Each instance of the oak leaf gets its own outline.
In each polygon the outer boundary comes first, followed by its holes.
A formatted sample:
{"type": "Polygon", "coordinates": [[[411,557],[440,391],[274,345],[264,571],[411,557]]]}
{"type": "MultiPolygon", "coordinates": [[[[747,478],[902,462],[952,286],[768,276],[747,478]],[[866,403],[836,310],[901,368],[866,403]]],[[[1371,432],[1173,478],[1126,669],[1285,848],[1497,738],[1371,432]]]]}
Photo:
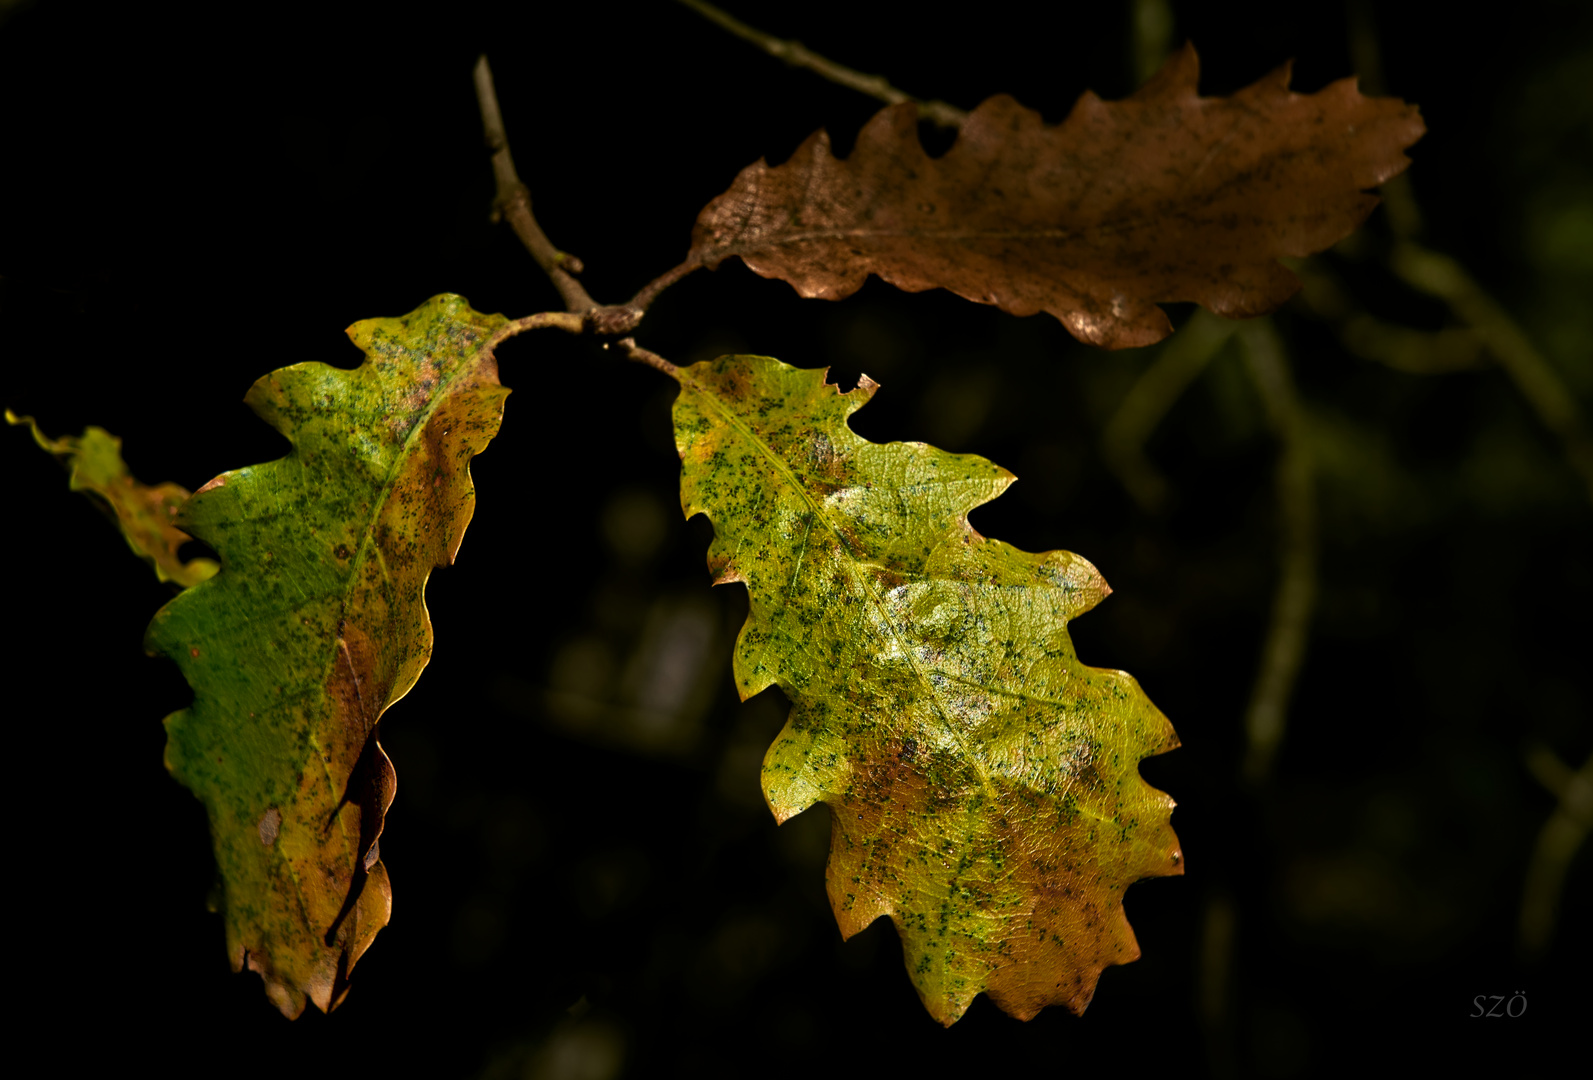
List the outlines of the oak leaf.
{"type": "Polygon", "coordinates": [[[872,273],[909,292],[941,287],[1019,316],[1049,311],[1080,340],[1109,348],[1149,345],[1172,333],[1161,302],[1193,301],[1222,316],[1249,317],[1272,311],[1299,288],[1299,281],[1276,260],[1319,252],[1353,231],[1378,201],[1364,190],[1399,174],[1409,163],[1403,153],[1425,130],[1416,108],[1396,99],[1368,99],[1346,78],[1308,96],[1289,91],[1289,64],[1228,98],[1199,98],[1197,54],[1187,45],[1132,97],[1109,103],[1086,91],[1061,125],[1051,126],[1007,95],[991,97],[969,116],[950,151],[931,159],[917,138],[917,108],[909,102],[884,108],[861,130],[851,156],[837,160],[823,131],[815,133],[780,167],[755,162],[703,209],[696,223],[690,260],[712,266],[737,255],[757,274],[786,280],[804,297],[844,299],[872,273]]]}
{"type": "Polygon", "coordinates": [[[191,493],[176,483],[146,485],[133,478],[121,456],[121,440],[98,426],[89,426],[80,437],[47,438],[31,416],[18,416],[9,409],[4,414],[9,425],[27,425],[37,446],[61,460],[69,468],[69,488],[94,498],[113,515],[130,549],[151,565],[160,581],[169,581],[186,588],[213,576],[219,568],[214,560],[198,557],[183,562],[178,550],[192,538],[175,525],[179,511],[191,493]]]}
{"type": "Polygon", "coordinates": [[[777,684],[793,702],[790,718],[765,758],[761,780],[769,807],[781,822],[822,800],[832,811],[827,891],[844,937],[887,914],[898,926],[908,971],[929,1013],[949,1026],[980,992],[1024,1020],[1055,1003],[1082,1013],[1105,966],[1135,960],[1139,950],[1122,908],[1123,892],[1137,878],[1182,873],[1182,854],[1168,819],[1174,802],[1138,776],[1138,761],[1179,745],[1173,728],[1128,674],[1081,665],[1065,627],[1110,591],[1091,563],[1066,551],[1029,554],[973,531],[966,514],[1001,493],[1015,477],[981,457],[951,454],[920,443],[871,444],[851,431],[847,420],[877,389],[868,378],[843,395],[816,370],[800,370],[766,357],[731,356],[677,370],[681,390],[673,410],[686,514],[706,513],[715,528],[708,562],[717,582],[745,581],[751,609],[734,651],[734,676],[743,699],[777,684]]]}
{"type": "Polygon", "coordinates": [[[497,434],[507,390],[499,382],[493,349],[508,323],[500,316],[475,313],[458,296],[443,295],[403,317],[362,321],[347,331],[367,357],[354,371],[301,362],[257,380],[244,400],[293,444],[287,457],[218,475],[185,503],[177,523],[220,553],[222,571],[163,606],[148,629],[146,646],[176,661],[194,691],[193,705],[166,718],[166,765],[207,807],[220,874],[227,947],[235,971],[247,966],[263,977],[269,998],[290,1018],[310,1001],[327,1011],[343,1000],[349,973],[391,913],[391,893],[378,842],[396,778],[376,735],[384,709],[408,692],[431,656],[432,631],[423,593],[432,567],[451,564],[475,506],[468,462],[497,434]]]}

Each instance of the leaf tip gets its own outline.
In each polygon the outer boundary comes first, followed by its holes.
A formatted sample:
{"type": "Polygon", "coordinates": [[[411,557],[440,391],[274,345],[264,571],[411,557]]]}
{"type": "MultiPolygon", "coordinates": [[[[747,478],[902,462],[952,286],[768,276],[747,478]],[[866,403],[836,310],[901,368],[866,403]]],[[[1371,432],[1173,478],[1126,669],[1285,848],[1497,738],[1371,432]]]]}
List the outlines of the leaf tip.
{"type": "Polygon", "coordinates": [[[303,1012],[307,1003],[306,995],[291,988],[271,971],[269,965],[256,953],[241,945],[232,959],[232,967],[235,972],[247,970],[257,973],[262,979],[268,1000],[289,1020],[296,1020],[303,1012]]]}
{"type": "Polygon", "coordinates": [[[1169,55],[1162,65],[1128,100],[1143,102],[1161,97],[1196,93],[1199,76],[1199,59],[1192,42],[1187,39],[1182,47],[1169,55]]]}
{"type": "Polygon", "coordinates": [[[65,440],[52,440],[46,437],[32,415],[19,415],[8,408],[5,411],[5,418],[9,426],[27,426],[36,445],[50,454],[60,455],[70,452],[71,448],[65,440]]]}
{"type": "Polygon", "coordinates": [[[1275,88],[1280,91],[1288,91],[1292,81],[1293,67],[1295,60],[1292,56],[1261,79],[1257,85],[1275,88]]]}

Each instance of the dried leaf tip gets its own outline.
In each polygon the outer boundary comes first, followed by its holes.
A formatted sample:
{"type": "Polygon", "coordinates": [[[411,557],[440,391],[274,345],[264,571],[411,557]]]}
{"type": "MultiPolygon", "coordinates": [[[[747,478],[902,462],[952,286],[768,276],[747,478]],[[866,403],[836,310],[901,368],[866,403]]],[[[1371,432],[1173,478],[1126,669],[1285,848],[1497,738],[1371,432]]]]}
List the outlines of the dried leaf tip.
{"type": "Polygon", "coordinates": [[[1200,67],[1198,56],[1192,42],[1186,40],[1183,46],[1169,54],[1162,66],[1126,100],[1153,98],[1175,92],[1187,91],[1193,93],[1197,91],[1200,67]]]}
{"type": "Polygon", "coordinates": [[[47,438],[31,416],[19,416],[7,408],[5,415],[8,425],[28,427],[37,446],[61,460],[70,469],[69,489],[87,494],[111,513],[130,549],[152,566],[159,580],[187,588],[212,577],[220,567],[213,559],[195,558],[184,562],[179,556],[180,549],[192,538],[177,525],[180,510],[191,496],[186,489],[172,482],[146,486],[131,475],[121,456],[121,439],[94,425],[85,429],[81,437],[47,438]]]}

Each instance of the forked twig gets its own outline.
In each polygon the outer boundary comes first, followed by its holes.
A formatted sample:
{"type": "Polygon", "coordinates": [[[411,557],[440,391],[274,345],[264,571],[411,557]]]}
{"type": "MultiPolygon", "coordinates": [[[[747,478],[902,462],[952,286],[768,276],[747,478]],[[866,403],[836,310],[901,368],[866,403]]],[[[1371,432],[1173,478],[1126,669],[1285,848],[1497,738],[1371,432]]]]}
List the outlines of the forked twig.
{"type": "MultiPolygon", "coordinates": [[[[648,306],[661,291],[701,265],[689,260],[651,282],[627,305],[599,305],[574,276],[583,270],[580,260],[555,248],[533,215],[529,191],[519,177],[514,164],[488,59],[480,56],[473,73],[486,143],[491,151],[496,187],[495,208],[509,221],[520,240],[563,297],[568,313],[540,313],[512,323],[503,336],[548,325],[576,333],[588,332],[609,336],[627,334],[639,324],[648,306]]],[[[656,354],[639,347],[628,337],[619,343],[628,357],[673,375],[675,367],[656,354]]]]}
{"type": "MultiPolygon", "coordinates": [[[[1395,273],[1416,289],[1447,302],[1453,314],[1479,337],[1547,428],[1559,438],[1564,452],[1593,497],[1593,440],[1574,395],[1508,312],[1478,284],[1457,260],[1418,245],[1413,239],[1421,225],[1421,215],[1406,173],[1383,184],[1382,193],[1387,222],[1397,241],[1389,262],[1395,273]]],[[[1363,86],[1372,94],[1384,92],[1380,53],[1369,0],[1357,0],[1349,6],[1351,47],[1363,86]]]]}
{"type": "Polygon", "coordinates": [[[968,113],[943,101],[918,99],[892,86],[882,75],[867,75],[825,58],[793,40],[780,39],[746,24],[704,0],[678,0],[684,5],[733,34],[752,43],[771,55],[792,66],[807,69],[834,83],[853,89],[890,104],[912,103],[917,106],[920,118],[945,128],[958,128],[966,121],[968,113]]]}
{"type": "Polygon", "coordinates": [[[1288,262],[1303,284],[1299,299],[1312,313],[1336,328],[1340,344],[1351,354],[1409,374],[1430,375],[1479,368],[1488,362],[1483,340],[1472,328],[1461,326],[1426,331],[1383,320],[1361,309],[1318,258],[1288,262]]]}
{"type": "Polygon", "coordinates": [[[1566,457],[1579,473],[1593,499],[1593,441],[1575,397],[1546,358],[1539,353],[1523,331],[1498,302],[1488,295],[1457,260],[1424,248],[1409,240],[1395,246],[1389,263],[1397,275],[1418,290],[1445,301],[1455,316],[1478,335],[1543,423],[1559,439],[1566,457]]]}
{"type": "MultiPolygon", "coordinates": [[[[1558,373],[1504,308],[1453,258],[1424,248],[1413,241],[1422,220],[1407,177],[1402,175],[1383,187],[1387,221],[1397,241],[1389,262],[1395,273],[1416,289],[1441,300],[1498,362],[1545,426],[1559,438],[1564,453],[1593,496],[1593,440],[1577,400],[1558,373]]],[[[1541,955],[1551,939],[1569,864],[1593,827],[1593,754],[1574,773],[1547,748],[1538,745],[1527,752],[1526,765],[1559,802],[1539,832],[1523,886],[1518,935],[1520,950],[1528,956],[1541,955]]],[[[1365,87],[1374,94],[1383,90],[1375,29],[1369,0],[1356,0],[1350,5],[1352,50],[1365,87]]]]}

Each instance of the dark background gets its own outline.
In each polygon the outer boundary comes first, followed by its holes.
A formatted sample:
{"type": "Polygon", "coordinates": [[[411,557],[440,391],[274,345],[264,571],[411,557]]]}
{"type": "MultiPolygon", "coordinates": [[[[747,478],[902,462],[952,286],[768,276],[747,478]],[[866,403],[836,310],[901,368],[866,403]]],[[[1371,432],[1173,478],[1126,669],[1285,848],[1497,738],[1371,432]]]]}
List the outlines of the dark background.
{"type": "MultiPolygon", "coordinates": [[[[1092,352],[1046,316],[1019,320],[938,292],[904,296],[875,281],[843,303],[808,301],[736,264],[690,278],[660,299],[638,336],[677,363],[746,350],[885,384],[855,426],[873,440],[922,439],[1009,465],[1023,480],[973,519],[982,532],[1033,550],[1064,546],[1093,560],[1116,593],[1072,628],[1085,661],[1134,672],[1186,744],[1141,771],[1175,797],[1188,874],[1134,886],[1126,903],[1145,957],[1107,972],[1085,1018],[1053,1009],[1023,1025],[981,999],[948,1031],[923,1013],[886,920],[843,945],[824,896],[825,809],[776,828],[757,792],[756,769],[786,710],[774,691],[740,705],[728,679],[728,644],[746,609],[741,588],[708,589],[705,521],[680,521],[666,378],[552,331],[513,340],[499,354],[511,395],[502,434],[473,466],[480,503],[457,566],[432,576],[435,661],[382,727],[400,782],[382,845],[395,908],[336,1014],[283,1021],[252,976],[229,973],[219,919],[203,908],[213,871],[202,809],[163,772],[161,718],[188,698],[174,667],[141,655],[142,627],[168,594],[20,429],[3,431],[10,642],[6,658],[12,1048],[43,1051],[69,1072],[146,1063],[167,1073],[581,1077],[1004,1070],[1051,1077],[1111,1069],[1274,1076],[1337,1074],[1397,1057],[1544,1076],[1550,1048],[1586,1017],[1593,868],[1586,845],[1569,871],[1556,936],[1538,961],[1517,956],[1516,923],[1529,853],[1555,802],[1522,763],[1534,743],[1578,767],[1593,745],[1588,609],[1593,599],[1593,506],[1554,442],[1498,369],[1416,377],[1347,355],[1330,328],[1294,304],[1276,316],[1310,412],[1319,465],[1323,593],[1273,784],[1258,793],[1238,783],[1243,717],[1275,578],[1274,445],[1237,354],[1225,352],[1177,405],[1149,447],[1175,491],[1164,514],[1141,513],[1101,462],[1100,431],[1154,351],[1092,352]],[[1520,1019],[1472,1019],[1475,995],[1523,993],[1531,1004],[1520,1019]],[[1211,930],[1227,911],[1235,929],[1229,950],[1211,930]]],[[[358,361],[341,329],[448,291],[514,317],[558,304],[507,228],[488,222],[492,185],[469,74],[478,51],[490,52],[517,161],[552,241],[584,258],[592,294],[616,302],[681,257],[696,210],[760,154],[779,161],[819,125],[845,150],[876,103],[780,64],[672,4],[196,5],[0,2],[0,352],[4,403],[61,435],[95,422],[120,435],[137,476],[197,486],[221,470],[278,456],[286,446],[239,403],[254,378],[285,363],[358,361]]],[[[1410,152],[1427,244],[1458,256],[1526,328],[1585,405],[1593,392],[1593,7],[1526,0],[1461,20],[1451,5],[1403,4],[1374,13],[1389,92],[1419,103],[1431,133],[1410,152]]],[[[1058,122],[1084,88],[1117,98],[1134,87],[1127,5],[982,3],[948,11],[853,1],[732,10],[771,31],[965,109],[1003,90],[1058,122]]],[[[1228,94],[1293,56],[1296,88],[1310,92],[1353,70],[1342,3],[1174,5],[1177,31],[1201,51],[1204,94],[1228,94]]],[[[1376,213],[1359,249],[1324,257],[1370,312],[1426,330],[1450,318],[1381,267],[1389,230],[1376,213]]]]}

